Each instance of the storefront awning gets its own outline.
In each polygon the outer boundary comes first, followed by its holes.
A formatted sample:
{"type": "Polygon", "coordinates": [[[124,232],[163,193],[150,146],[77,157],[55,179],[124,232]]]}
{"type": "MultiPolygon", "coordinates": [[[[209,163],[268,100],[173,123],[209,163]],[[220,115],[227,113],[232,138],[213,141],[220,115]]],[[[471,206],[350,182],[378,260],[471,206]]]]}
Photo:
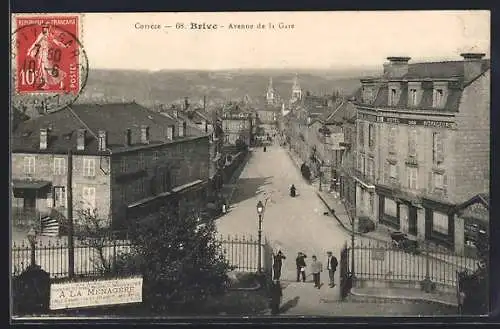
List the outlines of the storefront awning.
{"type": "Polygon", "coordinates": [[[42,195],[48,193],[52,184],[50,181],[36,180],[38,181],[32,180],[12,180],[12,186],[14,197],[18,198],[22,198],[26,195],[42,195]]]}
{"type": "Polygon", "coordinates": [[[42,181],[22,180],[13,180],[12,182],[12,186],[14,190],[39,190],[51,185],[51,181],[42,181]]]}

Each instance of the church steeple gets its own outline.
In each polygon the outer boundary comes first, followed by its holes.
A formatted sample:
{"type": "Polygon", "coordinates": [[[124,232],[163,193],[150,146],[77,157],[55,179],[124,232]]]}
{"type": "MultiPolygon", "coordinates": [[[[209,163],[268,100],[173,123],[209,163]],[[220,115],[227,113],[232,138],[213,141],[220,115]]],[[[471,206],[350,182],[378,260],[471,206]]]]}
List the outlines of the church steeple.
{"type": "Polygon", "coordinates": [[[296,73],[293,84],[292,89],[291,103],[298,101],[302,99],[302,90],[299,83],[298,78],[298,74],[296,73]]]}
{"type": "Polygon", "coordinates": [[[269,82],[268,88],[267,91],[266,99],[268,104],[274,104],[275,100],[275,92],[273,86],[272,77],[270,77],[269,82]]]}

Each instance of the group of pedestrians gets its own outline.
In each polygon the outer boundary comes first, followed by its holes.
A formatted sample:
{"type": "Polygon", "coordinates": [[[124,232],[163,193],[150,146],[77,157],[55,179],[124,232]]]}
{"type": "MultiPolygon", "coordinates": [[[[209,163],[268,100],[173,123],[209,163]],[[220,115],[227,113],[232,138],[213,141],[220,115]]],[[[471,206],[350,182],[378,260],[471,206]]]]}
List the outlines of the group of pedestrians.
{"type": "MultiPolygon", "coordinates": [[[[311,263],[310,268],[314,283],[314,287],[320,289],[322,284],[321,283],[321,272],[323,272],[323,263],[317,259],[318,258],[313,254],[311,263]]],[[[302,252],[298,252],[296,259],[296,269],[297,273],[296,280],[298,282],[303,281],[301,282],[306,282],[306,261],[307,255],[302,252]]],[[[336,270],[338,265],[338,261],[331,251],[327,251],[327,269],[329,276],[329,287],[331,288],[335,287],[334,279],[336,270]]]]}
{"type": "MultiPolygon", "coordinates": [[[[281,302],[282,293],[280,281],[283,262],[287,257],[279,249],[276,254],[273,254],[273,283],[271,287],[271,310],[272,314],[277,314],[279,311],[279,306],[281,302]]],[[[320,289],[322,285],[321,280],[321,272],[323,272],[323,263],[317,259],[317,258],[314,254],[311,258],[310,271],[312,275],[315,288],[320,289]]],[[[296,282],[306,282],[306,270],[307,266],[306,261],[307,255],[299,251],[295,260],[296,266],[296,282]]],[[[335,273],[338,265],[338,261],[331,251],[328,251],[326,263],[329,276],[329,287],[332,288],[336,286],[334,278],[335,278],[335,273]]]]}

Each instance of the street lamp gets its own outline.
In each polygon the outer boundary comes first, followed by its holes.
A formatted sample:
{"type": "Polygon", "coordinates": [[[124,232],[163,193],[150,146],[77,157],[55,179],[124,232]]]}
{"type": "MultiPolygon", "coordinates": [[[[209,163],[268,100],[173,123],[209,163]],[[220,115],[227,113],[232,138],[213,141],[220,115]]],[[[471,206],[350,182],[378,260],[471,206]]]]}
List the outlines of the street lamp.
{"type": "Polygon", "coordinates": [[[36,265],[36,256],[35,252],[36,238],[36,233],[34,229],[32,227],[27,234],[27,237],[30,244],[31,250],[31,255],[30,259],[31,259],[30,263],[31,267],[37,266],[36,265]]]}
{"type": "Polygon", "coordinates": [[[256,207],[257,208],[258,220],[258,272],[260,273],[262,272],[261,259],[261,250],[262,230],[262,221],[263,217],[264,207],[263,203],[259,200],[256,207]]]}

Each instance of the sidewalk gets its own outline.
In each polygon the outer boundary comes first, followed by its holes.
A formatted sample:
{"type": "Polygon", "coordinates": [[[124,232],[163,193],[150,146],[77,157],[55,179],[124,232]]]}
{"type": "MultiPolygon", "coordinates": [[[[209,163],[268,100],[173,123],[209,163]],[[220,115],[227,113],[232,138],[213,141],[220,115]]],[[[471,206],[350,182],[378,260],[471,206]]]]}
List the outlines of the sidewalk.
{"type": "Polygon", "coordinates": [[[355,300],[360,299],[367,302],[374,302],[386,300],[391,300],[397,303],[405,301],[421,301],[442,304],[452,306],[458,306],[457,295],[454,293],[446,293],[437,291],[433,293],[426,293],[423,291],[415,289],[403,288],[389,288],[385,289],[373,288],[352,288],[351,293],[352,297],[350,298],[355,300]]]}
{"type": "Polygon", "coordinates": [[[248,153],[246,154],[245,158],[241,164],[235,171],[231,177],[228,183],[223,185],[222,190],[222,194],[223,198],[227,201],[229,207],[231,205],[231,201],[235,190],[237,186],[237,182],[241,174],[241,173],[252,155],[253,150],[249,149],[248,153]]]}
{"type": "MultiPolygon", "coordinates": [[[[341,200],[332,193],[318,191],[317,195],[323,202],[330,212],[337,220],[345,230],[351,233],[352,226],[351,221],[341,200]]],[[[430,244],[429,247],[431,252],[430,255],[431,257],[449,264],[460,264],[469,270],[475,270],[476,268],[475,264],[477,260],[472,258],[468,258],[461,256],[455,256],[441,246],[430,244]]],[[[383,225],[377,225],[374,231],[366,233],[361,233],[355,228],[354,233],[359,236],[367,237],[377,242],[384,243],[391,243],[392,241],[390,236],[391,230],[383,225]]]]}
{"type": "MultiPolygon", "coordinates": [[[[338,221],[345,231],[351,233],[352,224],[345,207],[340,198],[336,197],[333,193],[319,191],[319,182],[314,179],[312,185],[316,187],[317,194],[328,209],[333,217],[338,221]]],[[[461,264],[462,267],[472,271],[476,269],[476,264],[477,260],[472,258],[467,258],[450,254],[449,250],[441,246],[430,243],[429,247],[431,251],[431,257],[442,261],[448,264],[461,264]]],[[[374,231],[366,233],[360,233],[355,226],[355,235],[371,239],[375,242],[386,243],[391,243],[392,241],[390,236],[391,230],[383,225],[377,225],[374,231]]],[[[286,151],[299,170],[302,163],[297,154],[286,145],[286,151]]]]}

